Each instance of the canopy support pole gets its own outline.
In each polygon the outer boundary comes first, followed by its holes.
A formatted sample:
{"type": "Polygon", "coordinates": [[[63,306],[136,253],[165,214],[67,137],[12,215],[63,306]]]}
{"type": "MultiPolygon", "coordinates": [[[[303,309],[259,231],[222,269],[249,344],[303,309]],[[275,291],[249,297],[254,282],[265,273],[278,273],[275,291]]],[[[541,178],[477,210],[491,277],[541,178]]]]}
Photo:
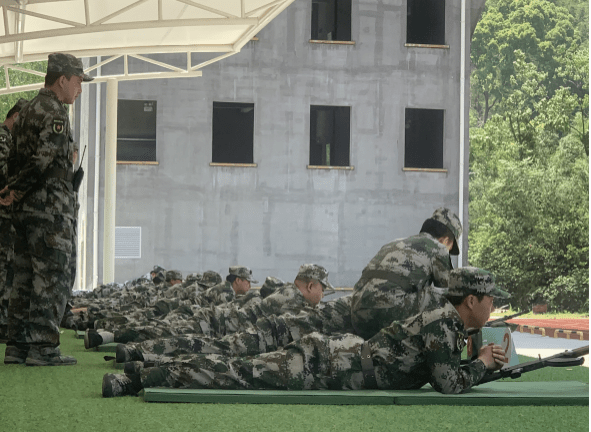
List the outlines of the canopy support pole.
{"type": "Polygon", "coordinates": [[[115,227],[116,205],[116,164],[117,142],[117,124],[118,82],[115,78],[107,80],[106,101],[106,124],[105,147],[105,174],[104,197],[104,229],[103,252],[103,283],[105,284],[114,282],[115,246],[115,227]]]}

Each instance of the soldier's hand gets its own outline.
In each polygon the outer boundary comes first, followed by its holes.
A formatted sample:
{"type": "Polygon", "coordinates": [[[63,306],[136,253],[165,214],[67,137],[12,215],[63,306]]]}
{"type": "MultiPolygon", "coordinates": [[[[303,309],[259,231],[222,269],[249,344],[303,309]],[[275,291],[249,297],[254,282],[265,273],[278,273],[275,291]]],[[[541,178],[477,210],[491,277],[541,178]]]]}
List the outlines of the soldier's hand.
{"type": "Polygon", "coordinates": [[[482,361],[488,369],[493,371],[499,370],[504,366],[505,362],[505,353],[502,347],[491,343],[491,344],[484,346],[480,349],[478,358],[482,361]]]}

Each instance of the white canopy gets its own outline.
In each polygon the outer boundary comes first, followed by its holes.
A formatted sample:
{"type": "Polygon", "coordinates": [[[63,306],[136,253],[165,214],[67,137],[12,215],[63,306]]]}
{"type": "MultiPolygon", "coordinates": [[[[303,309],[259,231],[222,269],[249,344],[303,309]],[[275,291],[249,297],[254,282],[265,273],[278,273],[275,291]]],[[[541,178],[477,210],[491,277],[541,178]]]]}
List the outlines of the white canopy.
{"type": "MultiPolygon", "coordinates": [[[[0,22],[0,61],[6,71],[10,68],[21,70],[15,63],[45,60],[51,52],[67,52],[79,57],[110,56],[102,65],[124,55],[125,70],[118,79],[165,78],[179,76],[200,76],[198,70],[206,65],[239,52],[244,45],[294,0],[0,0],[3,18],[0,22]],[[132,74],[127,69],[128,56],[155,64],[165,68],[171,72],[132,74]],[[170,65],[144,57],[150,53],[172,53],[186,53],[186,66],[170,65]],[[193,65],[190,57],[193,52],[220,53],[212,59],[193,65]]],[[[0,90],[0,94],[34,89],[39,86],[26,86],[11,88],[9,82],[7,87],[0,90]]],[[[94,69],[101,65],[96,65],[86,71],[94,69]]]]}

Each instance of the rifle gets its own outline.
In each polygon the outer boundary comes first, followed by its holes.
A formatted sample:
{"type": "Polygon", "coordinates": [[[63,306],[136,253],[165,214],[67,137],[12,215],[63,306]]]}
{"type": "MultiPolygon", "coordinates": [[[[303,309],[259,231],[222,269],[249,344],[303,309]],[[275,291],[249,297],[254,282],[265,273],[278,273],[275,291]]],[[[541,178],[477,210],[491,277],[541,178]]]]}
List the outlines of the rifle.
{"type": "Polygon", "coordinates": [[[530,312],[528,311],[522,311],[524,312],[519,312],[514,314],[503,317],[489,321],[486,322],[485,327],[501,327],[506,326],[506,321],[528,313],[530,312]]]}
{"type": "Polygon", "coordinates": [[[583,355],[589,354],[589,345],[575,349],[566,351],[555,355],[524,363],[514,366],[505,368],[495,372],[485,375],[477,385],[479,385],[500,379],[507,378],[515,379],[520,377],[524,373],[547,367],[569,367],[582,365],[584,361],[583,355]]]}
{"type": "Polygon", "coordinates": [[[78,170],[75,173],[72,181],[75,192],[78,192],[80,186],[82,182],[84,175],[84,171],[82,168],[82,162],[85,154],[86,146],[85,146],[78,170]]]}

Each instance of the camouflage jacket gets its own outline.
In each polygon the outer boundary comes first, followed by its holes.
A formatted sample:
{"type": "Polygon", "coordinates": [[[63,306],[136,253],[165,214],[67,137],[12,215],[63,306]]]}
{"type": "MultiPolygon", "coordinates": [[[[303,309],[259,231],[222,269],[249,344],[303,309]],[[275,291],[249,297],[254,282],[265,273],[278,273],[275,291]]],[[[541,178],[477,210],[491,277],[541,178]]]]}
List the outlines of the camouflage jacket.
{"type": "Polygon", "coordinates": [[[425,288],[434,284],[440,287],[447,287],[451,263],[447,248],[428,233],[422,233],[405,239],[399,239],[384,245],[363,271],[361,277],[354,287],[351,306],[352,318],[358,334],[367,339],[395,319],[403,319],[419,312],[417,295],[425,288]]]}
{"type": "Polygon", "coordinates": [[[310,306],[309,302],[305,299],[300,290],[293,283],[288,283],[277,289],[274,293],[257,303],[251,303],[244,307],[238,308],[234,306],[205,308],[199,311],[195,315],[195,319],[199,320],[203,334],[214,337],[223,337],[224,335],[242,331],[256,323],[258,319],[274,315],[280,315],[286,312],[297,313],[302,309],[310,306]]]}
{"type": "Polygon", "coordinates": [[[465,365],[460,365],[461,355],[467,334],[464,324],[454,306],[442,296],[430,292],[424,294],[423,301],[425,305],[422,312],[403,321],[395,322],[383,329],[368,342],[370,347],[379,388],[416,389],[428,383],[437,391],[446,394],[463,392],[479,382],[487,371],[483,361],[477,360],[465,365]]]}
{"type": "Polygon", "coordinates": [[[6,126],[2,125],[0,128],[0,190],[6,186],[8,182],[8,158],[11,151],[12,145],[12,136],[9,130],[6,126]]]}
{"type": "Polygon", "coordinates": [[[203,307],[217,305],[230,302],[234,299],[235,293],[232,287],[230,282],[225,281],[212,287],[201,293],[196,294],[195,303],[196,304],[203,307]]]}
{"type": "Polygon", "coordinates": [[[68,176],[73,176],[73,158],[75,143],[70,139],[71,131],[67,110],[51,90],[43,88],[20,112],[13,128],[16,168],[15,177],[9,180],[8,189],[25,192],[25,196],[17,205],[16,210],[57,214],[74,218],[75,198],[71,179],[63,178],[52,173],[58,170],[68,176]]]}

